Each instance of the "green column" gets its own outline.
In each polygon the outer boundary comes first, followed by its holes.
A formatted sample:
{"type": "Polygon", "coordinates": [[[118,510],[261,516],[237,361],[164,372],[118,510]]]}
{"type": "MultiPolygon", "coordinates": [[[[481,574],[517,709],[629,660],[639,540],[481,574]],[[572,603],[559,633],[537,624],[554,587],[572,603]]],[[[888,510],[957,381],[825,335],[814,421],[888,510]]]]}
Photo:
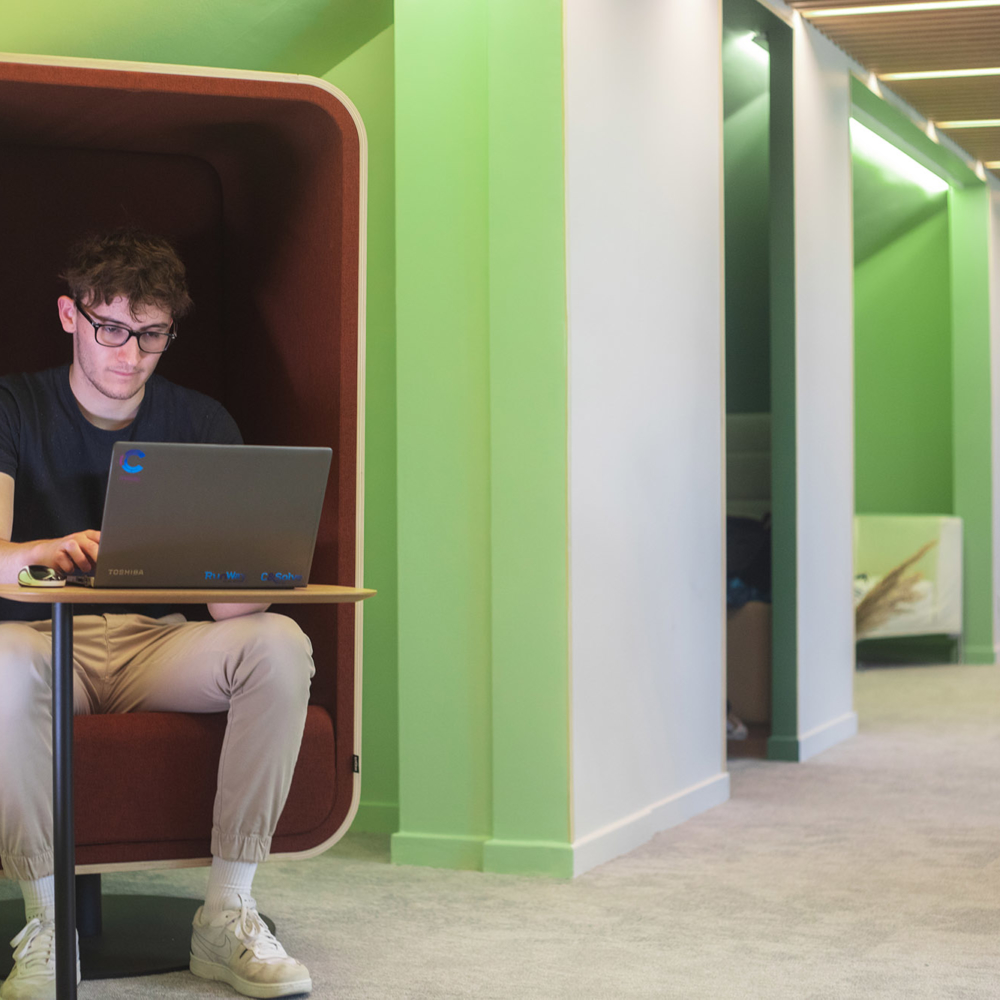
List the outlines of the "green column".
{"type": "Polygon", "coordinates": [[[567,341],[565,260],[562,37],[562,0],[489,0],[490,313],[493,684],[493,837],[485,845],[485,869],[571,876],[569,773],[567,498],[567,341]]]}
{"type": "Polygon", "coordinates": [[[487,82],[487,9],[483,0],[397,0],[395,11],[396,71],[396,161],[399,654],[400,826],[391,847],[396,862],[481,868],[482,845],[492,831],[489,292],[487,82]]]}
{"type": "Polygon", "coordinates": [[[393,839],[394,862],[568,876],[572,873],[569,791],[569,698],[567,524],[567,377],[561,0],[400,0],[396,6],[397,383],[398,391],[400,829],[393,839]]]}
{"type": "Polygon", "coordinates": [[[963,593],[964,661],[970,663],[994,663],[993,611],[992,470],[989,281],[989,192],[984,184],[952,189],[949,196],[951,250],[953,383],[954,413],[954,513],[963,519],[963,593]]]}

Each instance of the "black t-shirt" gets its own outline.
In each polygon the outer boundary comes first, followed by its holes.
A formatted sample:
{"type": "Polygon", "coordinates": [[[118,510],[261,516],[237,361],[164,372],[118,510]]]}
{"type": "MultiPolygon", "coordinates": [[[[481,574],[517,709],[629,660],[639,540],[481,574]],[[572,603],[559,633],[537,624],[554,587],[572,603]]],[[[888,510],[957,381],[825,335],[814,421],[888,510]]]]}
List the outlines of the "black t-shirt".
{"type": "MultiPolygon", "coordinates": [[[[21,542],[56,537],[100,527],[113,447],[117,441],[132,441],[231,444],[243,442],[233,418],[218,402],[200,393],[175,385],[154,373],[146,383],[144,396],[135,419],[127,427],[108,432],[92,425],[81,413],[69,384],[69,365],[37,373],[0,377],[0,471],[15,478],[12,542],[21,542]]],[[[50,617],[50,606],[1,601],[0,620],[36,620],[50,617]]],[[[120,606],[88,605],[85,613],[141,613],[158,617],[174,609],[157,606],[120,606]]]]}

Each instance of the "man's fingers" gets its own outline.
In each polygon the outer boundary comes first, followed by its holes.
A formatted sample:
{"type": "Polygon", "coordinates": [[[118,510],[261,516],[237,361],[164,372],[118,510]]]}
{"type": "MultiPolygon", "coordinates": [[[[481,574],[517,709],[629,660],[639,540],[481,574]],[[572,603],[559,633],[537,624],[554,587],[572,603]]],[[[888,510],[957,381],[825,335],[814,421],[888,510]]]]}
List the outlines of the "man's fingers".
{"type": "Polygon", "coordinates": [[[72,561],[67,555],[60,551],[57,554],[54,560],[57,569],[65,573],[69,573],[73,571],[75,567],[72,561]]]}
{"type": "Polygon", "coordinates": [[[64,543],[63,553],[71,560],[74,565],[67,567],[60,566],[60,568],[69,571],[76,567],[87,573],[92,568],[90,559],[75,539],[71,538],[64,543]]]}

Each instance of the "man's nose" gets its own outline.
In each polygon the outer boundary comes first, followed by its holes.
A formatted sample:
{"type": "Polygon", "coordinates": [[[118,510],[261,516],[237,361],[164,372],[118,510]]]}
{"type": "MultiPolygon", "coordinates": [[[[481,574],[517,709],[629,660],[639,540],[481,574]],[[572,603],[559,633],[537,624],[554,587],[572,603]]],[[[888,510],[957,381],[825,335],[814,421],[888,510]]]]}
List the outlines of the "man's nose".
{"type": "Polygon", "coordinates": [[[136,337],[130,337],[126,343],[117,349],[117,356],[123,362],[133,367],[137,366],[143,357],[136,337]]]}

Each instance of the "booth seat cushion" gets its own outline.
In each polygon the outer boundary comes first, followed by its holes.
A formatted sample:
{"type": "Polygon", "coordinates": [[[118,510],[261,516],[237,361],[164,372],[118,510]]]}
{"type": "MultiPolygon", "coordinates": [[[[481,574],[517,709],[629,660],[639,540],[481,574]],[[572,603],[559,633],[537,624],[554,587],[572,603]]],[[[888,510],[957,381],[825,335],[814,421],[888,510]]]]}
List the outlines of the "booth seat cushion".
{"type": "MultiPolygon", "coordinates": [[[[138,713],[134,714],[85,716],[75,719],[75,815],[78,864],[113,864],[140,860],[208,857],[218,762],[226,725],[226,714],[138,713]]],[[[293,838],[322,826],[333,808],[336,788],[334,731],[330,714],[321,706],[310,706],[299,759],[289,797],[278,825],[273,850],[280,850],[282,838],[293,838]]]]}

